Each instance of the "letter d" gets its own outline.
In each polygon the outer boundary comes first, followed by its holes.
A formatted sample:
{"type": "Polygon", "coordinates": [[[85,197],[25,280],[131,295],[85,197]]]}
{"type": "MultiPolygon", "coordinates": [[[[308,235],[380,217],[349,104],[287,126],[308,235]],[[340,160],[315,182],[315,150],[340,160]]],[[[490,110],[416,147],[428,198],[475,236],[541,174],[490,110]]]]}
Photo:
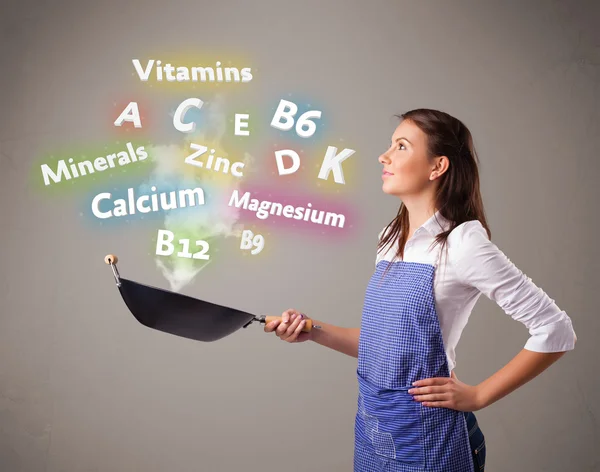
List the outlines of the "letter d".
{"type": "Polygon", "coordinates": [[[295,151],[291,150],[281,150],[275,152],[276,159],[279,175],[291,174],[295,172],[299,169],[300,165],[300,157],[295,151]],[[293,166],[289,169],[285,169],[283,163],[282,156],[287,156],[292,158],[293,162],[293,166]]]}

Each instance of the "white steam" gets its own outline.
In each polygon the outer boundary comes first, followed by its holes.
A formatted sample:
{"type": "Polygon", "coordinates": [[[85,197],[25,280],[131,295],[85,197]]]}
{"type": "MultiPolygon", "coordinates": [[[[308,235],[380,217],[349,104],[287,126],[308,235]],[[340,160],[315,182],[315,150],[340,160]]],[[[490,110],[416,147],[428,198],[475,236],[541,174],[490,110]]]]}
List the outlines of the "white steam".
{"type": "MultiPolygon", "coordinates": [[[[161,229],[172,231],[175,236],[173,243],[176,249],[171,257],[155,256],[155,262],[170,285],[171,291],[179,291],[195,277],[215,256],[214,247],[210,247],[208,253],[210,257],[208,261],[175,256],[180,248],[178,234],[190,236],[190,254],[201,250],[195,244],[195,240],[204,240],[211,244],[219,237],[240,236],[243,228],[238,224],[240,209],[228,206],[229,198],[234,190],[239,188],[240,178],[224,173],[197,167],[184,163],[185,157],[195,152],[190,147],[191,142],[206,146],[216,151],[215,155],[226,156],[228,151],[222,146],[222,139],[226,131],[226,116],[223,110],[223,98],[218,96],[210,101],[205,101],[198,113],[201,117],[194,133],[186,134],[181,145],[153,146],[149,147],[149,152],[155,163],[155,167],[149,178],[148,186],[154,185],[158,188],[179,189],[201,187],[205,192],[205,204],[184,210],[178,209],[163,212],[164,220],[161,229]]],[[[243,161],[245,171],[254,159],[246,152],[244,156],[228,156],[229,161],[243,161]]],[[[208,152],[198,160],[208,156],[208,152]]],[[[184,121],[191,121],[186,116],[184,121]]]]}

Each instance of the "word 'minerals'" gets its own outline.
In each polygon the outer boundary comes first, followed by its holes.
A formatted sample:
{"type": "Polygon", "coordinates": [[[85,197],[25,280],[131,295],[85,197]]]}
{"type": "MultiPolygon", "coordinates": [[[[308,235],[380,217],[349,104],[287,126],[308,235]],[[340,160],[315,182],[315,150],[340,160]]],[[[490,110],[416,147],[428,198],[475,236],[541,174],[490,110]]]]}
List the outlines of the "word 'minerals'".
{"type": "Polygon", "coordinates": [[[64,159],[59,160],[55,172],[46,164],[41,164],[41,169],[45,185],[50,185],[50,179],[55,183],[60,182],[63,178],[68,180],[96,172],[105,170],[116,167],[115,161],[117,161],[119,166],[123,166],[135,162],[145,160],[148,156],[147,152],[144,150],[144,146],[140,146],[135,150],[130,142],[126,143],[127,151],[109,154],[103,157],[98,157],[93,160],[85,160],[75,163],[73,158],[68,158],[69,167],[64,159]]]}

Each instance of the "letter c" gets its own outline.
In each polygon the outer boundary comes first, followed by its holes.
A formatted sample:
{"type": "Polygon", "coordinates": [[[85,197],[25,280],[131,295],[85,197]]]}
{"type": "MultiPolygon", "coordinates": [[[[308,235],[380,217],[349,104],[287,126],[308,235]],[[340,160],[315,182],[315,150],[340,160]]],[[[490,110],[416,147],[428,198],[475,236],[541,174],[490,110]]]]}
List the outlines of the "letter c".
{"type": "Polygon", "coordinates": [[[94,215],[98,218],[103,219],[109,218],[113,216],[111,211],[105,212],[101,212],[98,207],[101,200],[110,198],[112,194],[104,192],[99,194],[93,199],[92,204],[92,211],[94,215]]]}
{"type": "Polygon", "coordinates": [[[230,173],[236,177],[241,177],[243,176],[243,172],[240,170],[237,169],[239,168],[243,168],[245,164],[242,162],[235,162],[231,167],[230,171],[232,172],[230,173]]]}
{"type": "Polygon", "coordinates": [[[184,114],[192,107],[196,107],[199,109],[203,106],[203,101],[197,98],[189,98],[180,103],[174,114],[173,120],[173,124],[176,129],[181,132],[186,133],[190,133],[194,132],[196,125],[194,122],[190,123],[183,123],[181,120],[184,114]]]}

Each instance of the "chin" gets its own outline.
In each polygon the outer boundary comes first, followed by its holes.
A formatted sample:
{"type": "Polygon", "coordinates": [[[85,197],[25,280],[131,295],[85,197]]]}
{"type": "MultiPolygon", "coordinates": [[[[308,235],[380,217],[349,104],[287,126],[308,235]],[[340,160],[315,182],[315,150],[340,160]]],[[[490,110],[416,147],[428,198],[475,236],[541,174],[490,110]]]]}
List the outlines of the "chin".
{"type": "Polygon", "coordinates": [[[385,181],[382,185],[382,191],[387,194],[393,195],[396,193],[392,187],[388,185],[387,186],[385,181]]]}

